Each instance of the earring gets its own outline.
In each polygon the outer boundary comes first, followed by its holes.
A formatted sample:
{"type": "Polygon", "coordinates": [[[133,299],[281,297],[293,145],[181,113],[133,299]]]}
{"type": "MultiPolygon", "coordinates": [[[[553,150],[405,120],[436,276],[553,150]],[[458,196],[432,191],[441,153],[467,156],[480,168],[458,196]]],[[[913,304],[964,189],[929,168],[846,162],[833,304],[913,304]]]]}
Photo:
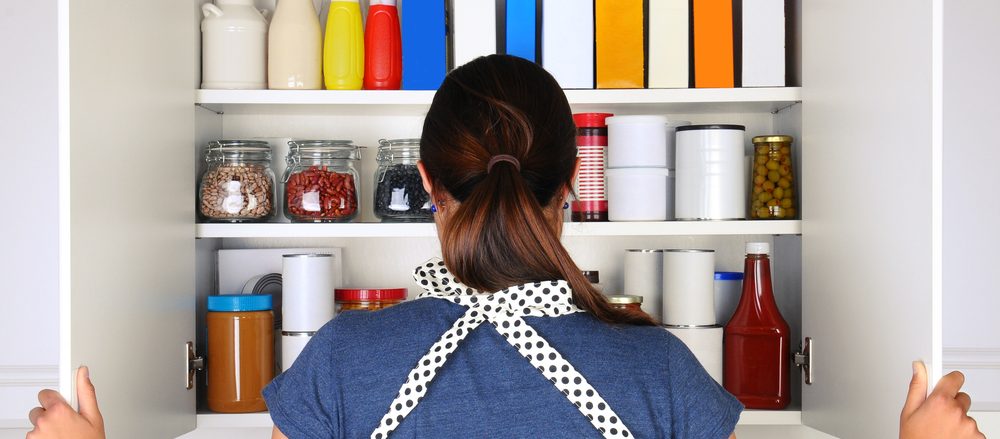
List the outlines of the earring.
{"type": "Polygon", "coordinates": [[[569,208],[570,206],[568,202],[564,202],[564,204],[563,209],[565,210],[569,208]]]}
{"type": "Polygon", "coordinates": [[[434,204],[432,204],[430,210],[433,213],[437,213],[438,211],[437,206],[434,204]]]}

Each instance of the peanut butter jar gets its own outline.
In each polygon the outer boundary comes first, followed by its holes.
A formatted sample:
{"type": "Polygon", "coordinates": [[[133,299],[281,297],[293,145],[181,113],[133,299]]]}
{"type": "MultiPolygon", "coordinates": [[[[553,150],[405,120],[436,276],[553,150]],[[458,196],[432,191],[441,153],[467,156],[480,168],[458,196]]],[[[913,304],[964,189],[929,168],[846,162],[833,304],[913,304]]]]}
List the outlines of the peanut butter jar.
{"type": "Polygon", "coordinates": [[[208,297],[207,310],[208,361],[207,366],[207,405],[211,411],[225,413],[244,413],[266,411],[266,405],[261,391],[274,378],[274,320],[271,295],[217,295],[208,297]]]}

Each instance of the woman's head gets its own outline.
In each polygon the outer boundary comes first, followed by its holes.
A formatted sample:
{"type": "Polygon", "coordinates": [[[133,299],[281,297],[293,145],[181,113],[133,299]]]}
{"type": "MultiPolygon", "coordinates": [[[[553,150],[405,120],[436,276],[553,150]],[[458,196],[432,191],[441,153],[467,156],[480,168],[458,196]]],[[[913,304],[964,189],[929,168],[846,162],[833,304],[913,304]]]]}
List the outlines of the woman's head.
{"type": "Polygon", "coordinates": [[[437,220],[445,263],[462,283],[480,290],[493,291],[533,281],[566,279],[574,289],[576,303],[603,320],[626,323],[653,324],[648,315],[616,311],[585,279],[560,242],[562,208],[570,191],[577,166],[574,123],[566,97],[554,78],[534,63],[511,56],[494,55],[477,59],[451,72],[438,89],[424,123],[421,144],[421,166],[428,189],[439,209],[437,220]]]}

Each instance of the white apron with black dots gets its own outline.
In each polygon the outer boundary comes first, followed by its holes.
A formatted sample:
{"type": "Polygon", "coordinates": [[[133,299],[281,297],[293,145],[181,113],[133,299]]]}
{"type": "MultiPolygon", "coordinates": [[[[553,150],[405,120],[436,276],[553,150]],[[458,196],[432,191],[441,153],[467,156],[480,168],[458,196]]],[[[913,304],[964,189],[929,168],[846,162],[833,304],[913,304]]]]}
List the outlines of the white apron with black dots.
{"type": "Polygon", "coordinates": [[[444,299],[468,308],[465,314],[452,325],[417,363],[371,436],[374,439],[386,439],[423,398],[436,374],[467,335],[484,322],[489,322],[507,342],[511,345],[547,379],[554,384],[605,438],[629,438],[633,436],[621,419],[586,379],[525,321],[523,317],[555,317],[584,311],[574,304],[570,287],[565,280],[538,282],[509,288],[493,293],[481,293],[460,283],[450,274],[441,260],[436,258],[414,269],[414,278],[425,291],[418,298],[432,297],[444,299]]]}

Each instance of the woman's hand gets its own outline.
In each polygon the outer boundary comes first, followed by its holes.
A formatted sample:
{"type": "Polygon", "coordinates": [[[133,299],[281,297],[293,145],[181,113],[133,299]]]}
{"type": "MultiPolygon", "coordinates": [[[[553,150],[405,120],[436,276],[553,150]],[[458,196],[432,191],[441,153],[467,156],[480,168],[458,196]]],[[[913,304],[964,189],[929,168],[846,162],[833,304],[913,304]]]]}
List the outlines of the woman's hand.
{"type": "Polygon", "coordinates": [[[89,377],[89,369],[84,366],[77,371],[77,397],[79,404],[79,412],[73,409],[59,393],[53,390],[46,389],[39,392],[38,397],[41,406],[33,408],[29,413],[29,420],[35,428],[27,434],[26,439],[105,439],[103,418],[98,408],[95,389],[89,377]]]}
{"type": "Polygon", "coordinates": [[[971,397],[960,390],[964,382],[964,375],[956,370],[941,378],[932,393],[927,397],[927,373],[924,363],[919,361],[913,363],[914,373],[900,419],[900,439],[930,439],[945,438],[962,439],[969,438],[986,439],[979,430],[976,421],[967,415],[971,404],[971,397]]]}

